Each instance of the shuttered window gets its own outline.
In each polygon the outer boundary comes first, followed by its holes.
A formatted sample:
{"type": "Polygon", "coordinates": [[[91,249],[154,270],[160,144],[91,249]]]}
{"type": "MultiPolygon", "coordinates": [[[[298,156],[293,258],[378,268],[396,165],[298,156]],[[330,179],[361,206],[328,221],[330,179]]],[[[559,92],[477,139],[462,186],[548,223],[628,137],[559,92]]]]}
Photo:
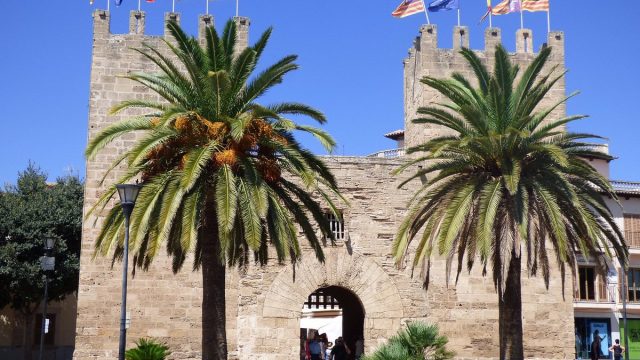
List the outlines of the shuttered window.
{"type": "Polygon", "coordinates": [[[624,214],[624,230],[625,238],[626,242],[629,247],[640,247],[640,214],[624,214]]]}

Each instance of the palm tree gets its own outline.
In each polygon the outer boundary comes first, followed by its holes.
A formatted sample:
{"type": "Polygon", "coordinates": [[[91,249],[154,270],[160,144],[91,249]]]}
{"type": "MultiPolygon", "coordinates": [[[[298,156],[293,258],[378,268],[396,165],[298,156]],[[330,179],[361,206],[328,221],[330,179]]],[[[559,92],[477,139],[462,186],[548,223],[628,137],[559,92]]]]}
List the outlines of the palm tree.
{"type": "Polygon", "coordinates": [[[410,322],[405,329],[401,330],[385,344],[378,348],[375,352],[367,356],[362,360],[445,360],[453,358],[454,353],[446,349],[446,345],[448,341],[447,337],[439,334],[438,326],[431,324],[427,324],[420,322],[410,322]]]}
{"type": "MultiPolygon", "coordinates": [[[[201,47],[196,39],[188,36],[172,21],[167,26],[176,43],[165,42],[172,57],[148,45],[136,51],[159,67],[160,73],[137,73],[126,76],[159,95],[161,101],[131,100],[122,102],[111,110],[114,114],[126,109],[144,109],[147,113],[109,125],[91,140],[85,153],[90,160],[114,138],[137,131],[144,134],[137,143],[115,162],[112,169],[120,165],[127,169],[118,184],[140,178],[144,183],[132,215],[130,244],[136,266],[147,270],[163,244],[173,258],[173,272],[179,272],[189,252],[194,254],[194,271],[201,268],[203,277],[202,359],[227,359],[225,320],[225,266],[246,265],[252,253],[261,265],[267,262],[269,244],[273,245],[278,262],[295,261],[301,256],[297,225],[321,262],[325,259],[316,225],[325,238],[334,239],[326,216],[316,197],[322,198],[333,212],[338,213],[332,199],[340,198],[334,177],[322,161],[298,143],[293,135],[295,131],[307,132],[317,137],[329,151],[335,143],[328,134],[314,127],[298,124],[285,116],[307,116],[321,124],[327,121],[322,113],[304,104],[286,103],[264,106],[255,101],[281,81],[286,74],[298,68],[293,55],[285,57],[256,75],[252,75],[270,37],[271,29],[265,31],[255,44],[245,49],[238,49],[235,22],[228,21],[220,38],[213,26],[206,30],[206,45],[201,47]]],[[[123,246],[123,213],[117,205],[109,211],[96,244],[96,253],[106,254],[114,247],[114,257],[121,257],[123,246]]],[[[99,200],[92,211],[103,211],[116,191],[112,185],[99,200]]]]}
{"type": "Polygon", "coordinates": [[[414,123],[438,125],[450,130],[450,134],[437,137],[407,151],[420,154],[397,170],[402,171],[413,165],[426,162],[425,167],[420,169],[402,184],[417,178],[430,177],[416,192],[409,205],[409,212],[399,229],[392,252],[399,265],[408,253],[409,243],[418,236],[418,242],[412,267],[422,265],[425,287],[428,287],[430,262],[434,251],[446,258],[447,280],[457,257],[456,281],[465,264],[469,272],[478,257],[485,274],[488,266],[492,268],[494,285],[499,297],[499,335],[501,359],[523,359],[521,287],[521,262],[526,252],[526,273],[534,276],[540,271],[547,287],[551,274],[549,256],[556,257],[563,280],[567,266],[575,277],[576,248],[585,256],[592,256],[604,271],[613,252],[625,264],[628,253],[621,233],[603,197],[617,199],[609,182],[583,158],[608,158],[583,140],[597,137],[589,134],[565,132],[564,125],[585,117],[581,115],[552,119],[551,112],[573,95],[562,99],[546,108],[540,102],[564,73],[540,75],[552,50],[545,47],[520,76],[518,66],[511,64],[507,52],[499,45],[495,52],[494,72],[490,73],[473,52],[465,48],[461,52],[475,74],[477,87],[460,74],[453,74],[450,79],[423,78],[422,82],[441,93],[449,102],[418,109],[420,116],[414,123]],[[549,255],[548,244],[554,251],[549,255]]]}

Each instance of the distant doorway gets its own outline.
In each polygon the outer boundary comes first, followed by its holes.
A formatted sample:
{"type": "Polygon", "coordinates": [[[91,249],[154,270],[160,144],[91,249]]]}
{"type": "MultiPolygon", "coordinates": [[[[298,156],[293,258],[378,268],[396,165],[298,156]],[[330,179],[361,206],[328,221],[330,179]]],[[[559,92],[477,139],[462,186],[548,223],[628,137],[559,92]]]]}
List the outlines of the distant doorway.
{"type": "Polygon", "coordinates": [[[301,359],[304,359],[306,341],[317,334],[322,336],[326,335],[328,341],[334,344],[337,337],[342,336],[346,344],[354,354],[357,339],[364,339],[364,324],[365,312],[361,302],[357,295],[348,289],[337,286],[330,286],[318,289],[309,295],[303,306],[300,327],[300,349],[301,359]]]}

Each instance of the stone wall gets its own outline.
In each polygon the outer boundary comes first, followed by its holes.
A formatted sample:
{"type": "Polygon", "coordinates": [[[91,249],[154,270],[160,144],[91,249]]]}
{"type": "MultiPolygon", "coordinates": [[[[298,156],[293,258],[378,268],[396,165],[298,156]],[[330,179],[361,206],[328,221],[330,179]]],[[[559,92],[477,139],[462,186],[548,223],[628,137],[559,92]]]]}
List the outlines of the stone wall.
{"type": "MultiPolygon", "coordinates": [[[[319,264],[305,245],[304,259],[295,267],[279,265],[273,260],[267,267],[251,266],[242,271],[230,270],[227,276],[227,324],[230,358],[237,359],[291,360],[298,354],[299,319],[304,300],[313,290],[330,285],[344,287],[357,295],[365,310],[365,342],[367,350],[372,350],[399,329],[404,322],[419,319],[437,323],[450,339],[450,346],[463,359],[492,359],[498,354],[497,297],[490,277],[482,277],[478,267],[469,275],[462,274],[456,287],[446,285],[444,259],[433,262],[431,286],[426,292],[418,275],[412,278],[410,269],[396,269],[390,255],[391,244],[398,225],[405,214],[407,201],[419,183],[411,183],[404,189],[396,189],[401,179],[390,174],[402,160],[353,157],[326,157],[325,161],[335,173],[349,206],[344,205],[344,217],[348,236],[344,242],[326,246],[327,261],[319,264]]],[[[128,336],[128,347],[139,337],[153,337],[168,341],[175,359],[197,359],[200,355],[202,274],[190,271],[188,264],[179,274],[172,275],[170,258],[159,256],[148,272],[138,272],[129,279],[128,304],[131,320],[128,336]]],[[[117,357],[120,303],[121,264],[112,264],[111,258],[93,257],[94,242],[103,219],[99,216],[84,222],[75,359],[112,359],[117,357]]],[[[103,127],[132,113],[115,116],[108,115],[108,108],[125,99],[152,97],[141,86],[117,76],[133,71],[154,69],[139,55],[129,49],[144,42],[162,47],[161,37],[144,36],[144,13],[132,12],[130,33],[118,35],[109,32],[109,12],[95,11],[94,39],[89,118],[89,138],[103,127]]],[[[545,289],[542,279],[523,279],[524,316],[526,354],[530,358],[559,359],[573,356],[572,297],[563,300],[560,281],[554,276],[549,291],[545,289]]],[[[85,212],[94,204],[105,187],[99,182],[113,161],[135,142],[136,135],[118,140],[103,150],[96,159],[87,162],[85,198],[85,212]]],[[[209,17],[201,17],[200,32],[213,20],[209,17]]],[[[113,184],[121,172],[115,171],[104,183],[113,184]]],[[[244,32],[248,30],[249,19],[238,19],[244,32]]],[[[179,19],[178,14],[167,14],[167,18],[179,19]]]]}
{"type": "MultiPolygon", "coordinates": [[[[458,51],[463,47],[469,47],[469,29],[465,27],[454,27],[452,32],[454,48],[448,49],[438,48],[438,27],[432,24],[422,26],[404,62],[405,133],[405,146],[411,147],[419,144],[428,139],[445,134],[445,129],[434,125],[414,124],[410,121],[417,117],[417,109],[422,106],[432,106],[444,100],[437,91],[424,85],[420,81],[423,77],[428,76],[439,78],[446,78],[455,72],[462,73],[472,84],[476,83],[474,74],[464,58],[458,51]]],[[[533,32],[529,29],[519,29],[516,33],[516,52],[511,55],[512,61],[519,65],[522,73],[526,67],[536,55],[533,48],[533,32]]],[[[564,34],[560,32],[549,32],[546,45],[552,47],[552,53],[542,74],[547,74],[555,66],[554,74],[561,75],[564,70],[564,34]]],[[[484,35],[485,50],[475,51],[476,55],[492,70],[496,45],[501,44],[501,28],[486,28],[484,35]]],[[[563,76],[551,89],[548,97],[541,102],[541,106],[546,107],[565,97],[565,80],[563,76]]],[[[562,104],[550,115],[550,119],[558,119],[566,114],[566,106],[562,104]]]]}

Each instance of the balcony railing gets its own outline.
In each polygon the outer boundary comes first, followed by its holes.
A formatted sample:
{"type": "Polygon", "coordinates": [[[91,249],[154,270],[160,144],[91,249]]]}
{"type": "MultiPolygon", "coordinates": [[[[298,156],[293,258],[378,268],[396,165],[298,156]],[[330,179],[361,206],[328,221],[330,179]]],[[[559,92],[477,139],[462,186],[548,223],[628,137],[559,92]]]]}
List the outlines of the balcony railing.
{"type": "Polygon", "coordinates": [[[574,301],[579,302],[602,303],[613,303],[617,301],[618,297],[618,292],[615,284],[606,284],[599,281],[592,296],[589,296],[589,294],[580,294],[579,290],[574,293],[574,301]]]}
{"type": "Polygon", "coordinates": [[[366,157],[392,158],[400,157],[405,155],[405,149],[403,148],[396,148],[398,149],[393,149],[383,150],[369,155],[366,157]]]}
{"type": "Polygon", "coordinates": [[[633,248],[640,248],[640,232],[636,231],[624,231],[625,241],[628,247],[633,248]]]}

